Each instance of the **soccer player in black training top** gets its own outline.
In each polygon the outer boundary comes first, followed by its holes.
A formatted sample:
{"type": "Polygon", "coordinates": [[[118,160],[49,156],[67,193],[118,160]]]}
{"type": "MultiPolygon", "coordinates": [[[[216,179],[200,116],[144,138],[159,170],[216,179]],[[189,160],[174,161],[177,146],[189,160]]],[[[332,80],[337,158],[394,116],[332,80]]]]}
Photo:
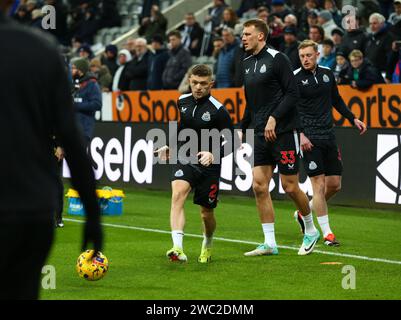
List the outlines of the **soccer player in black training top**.
{"type": "MultiPolygon", "coordinates": [[[[216,223],[214,215],[214,209],[217,205],[218,198],[222,153],[223,149],[221,135],[216,133],[218,143],[213,151],[213,142],[207,139],[208,146],[202,145],[202,137],[207,134],[201,130],[210,130],[210,134],[216,129],[224,135],[225,140],[233,142],[233,123],[226,108],[210,94],[213,83],[211,69],[205,65],[196,65],[191,70],[189,78],[191,93],[180,96],[177,105],[180,112],[180,122],[178,128],[178,134],[186,129],[193,129],[196,134],[196,145],[191,154],[187,157],[181,154],[178,147],[178,163],[173,165],[172,178],[172,194],[170,218],[172,232],[173,248],[166,252],[171,261],[187,262],[187,257],[183,251],[183,241],[185,220],[184,209],[184,203],[191,190],[194,189],[194,203],[200,206],[200,212],[204,227],[204,239],[202,244],[201,253],[198,260],[201,263],[208,263],[211,258],[212,237],[216,227],[216,223]],[[217,153],[217,157],[213,156],[217,153]]],[[[165,146],[156,151],[163,160],[167,159],[171,154],[169,148],[165,146]]],[[[186,140],[185,143],[179,143],[182,148],[191,141],[186,140]]]]}
{"type": "MultiPolygon", "coordinates": [[[[331,246],[338,246],[339,243],[330,228],[328,215],[327,200],[336,194],[341,188],[342,161],[340,152],[337,145],[333,126],[332,107],[334,106],[338,112],[356,126],[362,135],[367,130],[364,123],[355,117],[345,104],[339,93],[334,76],[330,69],[318,65],[317,61],[319,57],[318,44],[310,40],[305,40],[299,46],[299,54],[302,67],[294,71],[296,80],[300,93],[300,100],[298,105],[301,122],[301,148],[303,152],[303,162],[306,171],[311,180],[313,191],[313,198],[310,205],[316,215],[323,234],[325,244],[331,246]]],[[[295,211],[295,215],[303,230],[304,219],[295,211]]]]}
{"type": "Polygon", "coordinates": [[[52,243],[54,228],[54,213],[57,206],[57,196],[59,173],[53,157],[53,147],[52,134],[56,135],[64,147],[71,172],[73,184],[78,191],[86,209],[87,219],[84,228],[84,248],[89,242],[93,242],[95,251],[102,248],[102,232],[100,224],[100,212],[95,192],[95,183],[92,169],[75,122],[69,86],[63,60],[58,52],[57,46],[45,33],[29,29],[9,20],[6,15],[14,0],[2,0],[0,4],[0,69],[3,75],[0,79],[0,148],[1,152],[0,163],[0,192],[1,196],[0,219],[0,241],[1,247],[0,272],[2,279],[0,293],[0,299],[37,299],[38,295],[41,271],[52,243]]]}
{"type": "Polygon", "coordinates": [[[296,106],[299,96],[289,59],[283,54],[266,46],[266,40],[268,33],[268,26],[263,20],[257,19],[245,21],[242,38],[244,49],[248,55],[244,60],[246,108],[241,124],[243,132],[253,124],[255,132],[253,180],[253,189],[265,239],[255,250],[245,253],[246,256],[270,255],[278,254],[274,230],[274,210],[269,191],[269,184],[272,178],[274,169],[278,165],[282,186],[284,190],[293,200],[304,218],[306,230],[302,244],[298,252],[299,255],[306,255],[312,252],[314,247],[320,236],[314,225],[308,202],[308,198],[300,188],[298,175],[299,163],[299,145],[298,134],[296,130],[297,114],[296,106]]]}

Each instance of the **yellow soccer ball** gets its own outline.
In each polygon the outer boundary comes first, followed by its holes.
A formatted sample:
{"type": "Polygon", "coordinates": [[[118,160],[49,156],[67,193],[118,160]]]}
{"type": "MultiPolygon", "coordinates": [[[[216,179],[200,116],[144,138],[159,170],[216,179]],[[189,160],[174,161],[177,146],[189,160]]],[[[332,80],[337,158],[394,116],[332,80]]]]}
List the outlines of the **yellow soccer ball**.
{"type": "Polygon", "coordinates": [[[77,260],[76,266],[76,270],[79,276],[89,281],[96,281],[101,279],[105,276],[107,272],[109,267],[109,263],[107,257],[100,252],[95,256],[91,258],[95,250],[87,250],[80,254],[77,260]]]}

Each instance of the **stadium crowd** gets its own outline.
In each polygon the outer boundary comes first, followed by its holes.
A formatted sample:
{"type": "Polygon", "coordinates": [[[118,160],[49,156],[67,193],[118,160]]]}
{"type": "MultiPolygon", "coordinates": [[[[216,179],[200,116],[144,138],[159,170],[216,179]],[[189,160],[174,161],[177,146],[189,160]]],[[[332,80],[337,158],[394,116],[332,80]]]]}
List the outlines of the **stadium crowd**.
{"type": "Polygon", "coordinates": [[[223,0],[214,0],[204,21],[197,21],[194,13],[188,12],[183,18],[183,23],[175,30],[168,32],[168,20],[162,13],[157,0],[144,0],[138,33],[140,37],[127,39],[122,48],[108,44],[102,57],[94,57],[91,47],[94,43],[94,36],[99,29],[121,25],[121,18],[116,8],[116,0],[72,0],[68,1],[54,0],[20,0],[13,16],[18,21],[36,28],[41,28],[42,6],[48,4],[55,6],[57,26],[55,30],[49,30],[58,40],[69,58],[82,57],[89,59],[91,72],[96,75],[103,91],[178,89],[183,92],[188,92],[188,87],[186,74],[190,66],[200,61],[213,65],[217,88],[241,87],[243,83],[242,60],[245,54],[241,44],[242,23],[248,19],[257,17],[266,21],[270,29],[268,41],[270,46],[285,53],[289,57],[294,70],[301,66],[298,54],[298,46],[301,40],[310,39],[318,43],[320,55],[319,64],[333,69],[338,84],[348,84],[359,89],[365,89],[376,83],[399,83],[401,63],[401,0],[372,0],[354,16],[342,14],[340,8],[348,2],[344,0],[243,0],[236,11],[223,0]]]}

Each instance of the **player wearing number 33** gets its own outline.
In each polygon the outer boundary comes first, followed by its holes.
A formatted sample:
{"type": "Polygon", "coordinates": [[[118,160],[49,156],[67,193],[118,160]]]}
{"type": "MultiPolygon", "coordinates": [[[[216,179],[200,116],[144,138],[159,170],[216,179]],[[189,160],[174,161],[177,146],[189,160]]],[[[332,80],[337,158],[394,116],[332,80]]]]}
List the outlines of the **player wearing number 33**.
{"type": "MultiPolygon", "coordinates": [[[[208,263],[211,259],[212,238],[216,227],[216,223],[213,209],[217,206],[221,166],[222,152],[227,150],[222,147],[223,139],[220,134],[224,135],[225,140],[231,139],[231,146],[234,146],[233,141],[234,130],[232,121],[228,112],[222,104],[209,94],[213,84],[211,69],[205,65],[196,65],[191,69],[189,80],[192,93],[182,95],[177,102],[177,106],[180,112],[180,121],[177,134],[184,133],[184,129],[192,129],[196,133],[197,145],[193,150],[181,155],[182,148],[189,143],[190,139],[181,144],[181,137],[178,152],[178,163],[173,165],[171,182],[172,194],[170,220],[172,232],[173,248],[167,252],[167,257],[172,261],[187,262],[187,257],[183,251],[183,241],[185,220],[184,209],[184,204],[191,190],[194,189],[194,203],[199,205],[204,228],[204,239],[202,244],[201,253],[198,260],[201,263],[208,263]],[[202,137],[205,133],[206,129],[211,135],[216,134],[216,145],[213,149],[213,142],[207,138],[209,146],[204,146],[202,137]]],[[[155,151],[163,161],[169,159],[171,154],[169,147],[165,146],[155,151]]]]}
{"type": "Polygon", "coordinates": [[[320,235],[314,225],[308,202],[308,198],[299,186],[298,172],[300,150],[297,129],[297,104],[299,95],[290,63],[285,55],[268,47],[266,43],[268,32],[268,25],[262,20],[256,19],[245,21],[242,36],[242,40],[247,56],[244,60],[244,78],[246,102],[246,108],[241,124],[241,129],[246,130],[253,124],[255,131],[253,182],[253,189],[265,239],[263,243],[253,250],[244,254],[247,256],[270,255],[279,254],[275,238],[274,227],[275,216],[273,206],[269,191],[269,184],[272,178],[274,169],[278,165],[282,187],[294,202],[304,218],[306,230],[298,255],[306,255],[312,252],[316,243],[319,239],[320,235]]]}
{"type": "MultiPolygon", "coordinates": [[[[356,118],[345,104],[338,91],[334,76],[330,69],[316,64],[319,56],[317,43],[310,40],[305,40],[299,46],[299,54],[302,67],[294,71],[294,73],[300,94],[298,107],[301,123],[301,148],[303,152],[303,162],[306,171],[311,180],[313,191],[313,198],[309,205],[315,212],[324,237],[325,244],[331,246],[338,246],[339,242],[334,235],[330,228],[328,216],[327,201],[341,189],[342,161],[334,133],[332,111],[333,106],[337,111],[359,130],[361,135],[366,132],[366,125],[356,118]]],[[[294,215],[304,232],[304,218],[296,211],[294,215]]]]}

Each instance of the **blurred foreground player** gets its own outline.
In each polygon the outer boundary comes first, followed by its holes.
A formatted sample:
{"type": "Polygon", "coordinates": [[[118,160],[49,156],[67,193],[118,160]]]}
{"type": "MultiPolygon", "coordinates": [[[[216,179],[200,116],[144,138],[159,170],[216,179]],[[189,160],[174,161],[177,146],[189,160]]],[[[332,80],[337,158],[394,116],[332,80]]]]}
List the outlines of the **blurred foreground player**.
{"type": "Polygon", "coordinates": [[[66,158],[71,170],[73,184],[78,191],[86,209],[87,218],[84,230],[83,248],[92,241],[95,251],[101,250],[102,244],[102,232],[100,224],[100,213],[96,198],[93,172],[75,123],[69,86],[63,60],[59,54],[56,45],[43,32],[33,31],[8,20],[6,16],[14,0],[0,1],[0,68],[5,76],[0,79],[0,149],[2,153],[0,159],[1,177],[0,192],[1,196],[0,221],[0,241],[2,248],[0,264],[0,274],[4,275],[0,292],[0,299],[37,299],[38,295],[41,271],[52,244],[54,228],[54,215],[57,205],[57,194],[59,174],[53,156],[53,142],[51,137],[54,133],[61,142],[66,154],[66,158]]]}

